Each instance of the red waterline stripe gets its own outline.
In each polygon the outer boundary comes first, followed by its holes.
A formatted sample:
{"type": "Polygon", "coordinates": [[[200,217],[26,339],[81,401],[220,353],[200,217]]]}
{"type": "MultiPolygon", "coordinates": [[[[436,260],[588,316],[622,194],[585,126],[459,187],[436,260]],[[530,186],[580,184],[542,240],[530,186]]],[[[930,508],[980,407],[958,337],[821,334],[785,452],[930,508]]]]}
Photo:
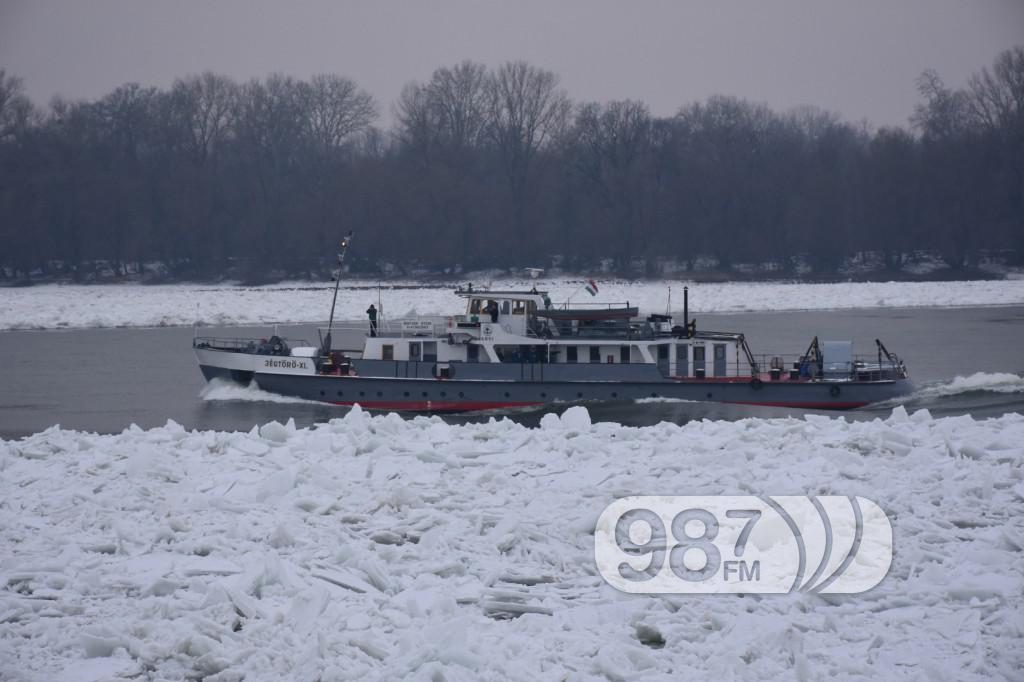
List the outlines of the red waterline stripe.
{"type": "Polygon", "coordinates": [[[482,401],[368,401],[358,400],[360,401],[329,401],[334,404],[349,406],[357,404],[364,408],[371,409],[439,410],[480,410],[534,406],[544,404],[543,402],[514,402],[482,401]]]}
{"type": "Polygon", "coordinates": [[[772,407],[783,407],[807,409],[848,409],[862,407],[869,404],[869,401],[846,402],[836,401],[805,401],[801,402],[787,401],[772,402],[750,401],[721,401],[731,404],[772,407]]]}

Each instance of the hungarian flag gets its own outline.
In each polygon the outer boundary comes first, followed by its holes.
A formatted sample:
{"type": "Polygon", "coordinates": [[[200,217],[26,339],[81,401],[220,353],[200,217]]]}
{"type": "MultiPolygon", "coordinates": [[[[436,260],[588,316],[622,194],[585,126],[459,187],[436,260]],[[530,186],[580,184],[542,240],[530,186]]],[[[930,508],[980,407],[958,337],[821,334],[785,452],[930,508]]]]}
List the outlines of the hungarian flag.
{"type": "Polygon", "coordinates": [[[598,292],[598,287],[594,280],[590,278],[587,282],[585,286],[586,291],[592,296],[596,296],[598,292]]]}

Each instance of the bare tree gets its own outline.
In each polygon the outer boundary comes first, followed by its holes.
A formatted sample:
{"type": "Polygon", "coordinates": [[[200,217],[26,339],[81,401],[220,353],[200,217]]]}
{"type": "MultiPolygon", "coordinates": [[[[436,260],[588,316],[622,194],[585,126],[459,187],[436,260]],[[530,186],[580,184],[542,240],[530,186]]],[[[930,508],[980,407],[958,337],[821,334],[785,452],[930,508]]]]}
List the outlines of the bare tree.
{"type": "Polygon", "coordinates": [[[558,79],[555,73],[518,61],[504,64],[488,79],[489,130],[500,156],[511,193],[515,227],[526,234],[528,243],[536,245],[532,228],[527,229],[526,216],[529,183],[534,160],[538,152],[564,128],[572,106],[565,92],[558,87],[558,79]]]}
{"type": "Polygon", "coordinates": [[[198,165],[204,165],[215,148],[222,144],[230,133],[233,113],[236,107],[239,88],[233,81],[226,77],[209,72],[176,80],[171,89],[171,95],[175,118],[183,130],[185,142],[191,156],[198,165]]]}
{"type": "Polygon", "coordinates": [[[944,138],[957,135],[970,128],[971,112],[969,99],[963,91],[949,90],[935,70],[927,69],[917,80],[918,92],[926,101],[916,106],[914,114],[911,118],[912,124],[921,131],[924,136],[930,138],[944,138]]]}
{"type": "Polygon", "coordinates": [[[648,179],[651,143],[651,119],[648,109],[643,103],[628,100],[612,102],[605,105],[593,103],[583,105],[578,109],[572,131],[569,137],[575,169],[591,184],[598,202],[604,207],[617,245],[616,260],[623,271],[629,268],[638,248],[643,249],[642,239],[635,238],[644,234],[644,210],[652,183],[648,179]]]}
{"type": "Polygon", "coordinates": [[[437,68],[426,88],[429,105],[433,110],[445,143],[454,149],[466,149],[479,145],[485,132],[488,112],[487,71],[483,65],[465,61],[453,67],[437,68]]]}
{"type": "Polygon", "coordinates": [[[33,106],[25,95],[22,79],[12,75],[8,75],[5,70],[0,69],[0,142],[8,139],[27,126],[33,114],[33,106]]]}
{"type": "Polygon", "coordinates": [[[483,65],[465,61],[453,67],[444,67],[436,70],[427,84],[411,83],[404,87],[394,107],[399,137],[419,154],[420,160],[427,161],[432,157],[432,150],[442,146],[446,151],[446,161],[457,165],[464,161],[465,152],[482,145],[487,129],[489,108],[487,71],[483,65]]]}
{"type": "Polygon", "coordinates": [[[1012,128],[1015,124],[1020,125],[1020,120],[1024,115],[1024,47],[1019,46],[998,55],[991,72],[987,67],[970,78],[969,85],[969,104],[971,112],[978,121],[991,129],[1002,127],[1012,128]]]}
{"type": "Polygon", "coordinates": [[[969,82],[971,109],[978,121],[998,143],[1008,151],[1013,178],[1007,185],[1007,193],[1015,207],[1011,214],[1015,217],[1008,220],[1016,237],[1016,247],[1024,260],[1024,47],[1017,46],[1000,54],[996,59],[991,72],[986,68],[971,78],[969,82]]]}
{"type": "Polygon", "coordinates": [[[431,151],[436,144],[440,124],[437,118],[437,111],[431,104],[428,88],[418,83],[410,83],[404,86],[393,108],[396,124],[397,135],[404,145],[413,150],[417,159],[422,163],[428,163],[431,156],[431,151]]]}
{"type": "Polygon", "coordinates": [[[311,82],[298,84],[297,93],[304,120],[306,134],[312,139],[316,148],[323,154],[338,149],[347,138],[356,133],[364,130],[378,118],[378,109],[373,97],[367,92],[361,89],[350,79],[332,74],[319,74],[312,77],[311,82]]]}
{"type": "Polygon", "coordinates": [[[237,103],[236,112],[237,127],[249,152],[280,168],[286,166],[299,152],[298,141],[302,133],[302,122],[300,111],[299,81],[287,76],[273,74],[263,81],[253,80],[242,87],[237,103]]]}

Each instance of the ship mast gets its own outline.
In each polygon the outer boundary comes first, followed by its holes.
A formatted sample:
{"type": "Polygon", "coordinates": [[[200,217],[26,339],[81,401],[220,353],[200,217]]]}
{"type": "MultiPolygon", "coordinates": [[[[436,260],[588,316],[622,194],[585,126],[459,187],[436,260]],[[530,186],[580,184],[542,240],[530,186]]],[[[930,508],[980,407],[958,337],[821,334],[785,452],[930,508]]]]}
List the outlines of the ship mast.
{"type": "Polygon", "coordinates": [[[351,230],[348,235],[342,239],[338,256],[338,269],[334,275],[335,285],[329,319],[328,330],[326,336],[323,340],[321,351],[321,355],[325,356],[329,356],[332,345],[332,334],[333,322],[343,263],[346,255],[348,246],[353,236],[353,232],[351,230]]]}

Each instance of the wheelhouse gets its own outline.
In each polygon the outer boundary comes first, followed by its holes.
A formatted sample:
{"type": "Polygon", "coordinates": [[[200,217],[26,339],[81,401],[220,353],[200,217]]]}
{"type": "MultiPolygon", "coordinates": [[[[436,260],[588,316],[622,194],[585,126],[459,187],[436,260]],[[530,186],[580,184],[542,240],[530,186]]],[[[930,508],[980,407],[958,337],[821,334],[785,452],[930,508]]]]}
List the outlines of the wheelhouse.
{"type": "Polygon", "coordinates": [[[703,379],[751,376],[753,359],[741,334],[697,332],[691,325],[675,326],[671,315],[640,316],[637,308],[625,303],[553,305],[546,291],[496,291],[469,287],[455,292],[465,300],[464,314],[444,318],[395,321],[381,325],[377,335],[366,338],[362,359],[389,362],[526,364],[563,365],[654,365],[663,377],[703,379]]]}

